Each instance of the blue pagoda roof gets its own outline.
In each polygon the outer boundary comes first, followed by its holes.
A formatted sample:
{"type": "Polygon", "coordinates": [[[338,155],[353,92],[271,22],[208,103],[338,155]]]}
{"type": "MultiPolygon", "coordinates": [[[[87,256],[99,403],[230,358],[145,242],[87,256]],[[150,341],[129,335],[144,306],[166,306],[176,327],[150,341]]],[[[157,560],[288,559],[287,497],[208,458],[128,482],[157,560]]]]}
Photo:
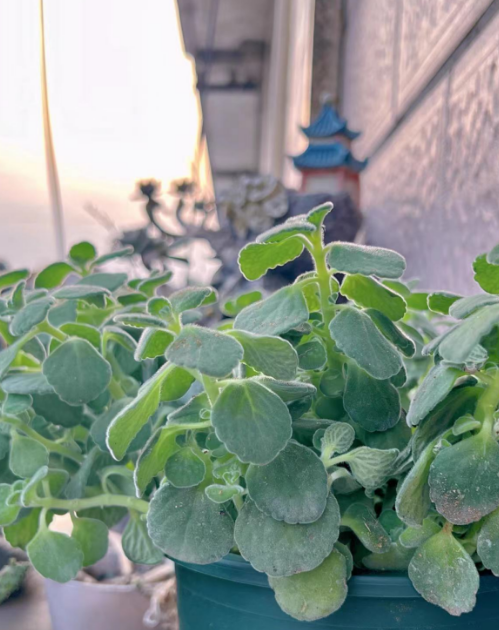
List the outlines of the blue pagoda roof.
{"type": "Polygon", "coordinates": [[[339,116],[337,112],[331,104],[325,103],[316,119],[307,127],[302,127],[302,130],[308,138],[328,138],[337,135],[343,135],[352,141],[359,136],[361,132],[355,132],[349,129],[347,125],[347,121],[339,116]]]}
{"type": "Polygon", "coordinates": [[[356,172],[360,172],[367,166],[368,160],[360,161],[353,157],[349,149],[339,142],[328,144],[310,144],[305,151],[301,154],[292,158],[295,167],[299,169],[322,169],[342,167],[348,168],[356,172]]]}

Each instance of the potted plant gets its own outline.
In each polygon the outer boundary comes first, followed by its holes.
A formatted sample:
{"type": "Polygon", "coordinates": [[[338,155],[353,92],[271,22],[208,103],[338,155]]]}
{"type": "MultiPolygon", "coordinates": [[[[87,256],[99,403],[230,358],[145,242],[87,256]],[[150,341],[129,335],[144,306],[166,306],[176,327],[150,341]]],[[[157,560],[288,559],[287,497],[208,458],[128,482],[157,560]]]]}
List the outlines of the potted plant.
{"type": "MultiPolygon", "coordinates": [[[[479,568],[497,572],[499,483],[494,413],[499,400],[496,371],[498,299],[494,294],[467,299],[447,294],[414,293],[401,281],[406,261],[393,251],[344,243],[323,244],[322,227],[329,203],[271,229],[241,251],[239,265],[249,281],[309,250],[316,269],[262,300],[257,291],[238,297],[222,306],[229,318],[216,329],[195,325],[217,297],[211,288],[191,287],[164,297],[154,294],[165,278],[117,282],[116,274],[90,273],[103,262],[92,254],[72,254],[68,267],[82,275],[75,285],[56,288],[66,273],[42,272],[29,292],[20,276],[4,280],[14,287],[5,299],[2,333],[9,345],[0,355],[4,440],[10,471],[2,490],[0,521],[9,540],[23,540],[34,568],[60,583],[73,579],[82,565],[99,559],[105,548],[105,515],[121,507],[130,513],[136,548],[154,563],[164,554],[176,559],[181,629],[226,628],[288,630],[315,620],[317,627],[429,627],[438,625],[470,627],[498,622],[495,600],[499,584],[488,574],[479,579],[479,568]],[[75,529],[70,537],[50,531],[52,513],[71,512],[75,529]],[[448,313],[459,322],[448,327],[448,313]]],[[[499,288],[494,253],[476,262],[477,279],[487,291],[499,288]]]]}

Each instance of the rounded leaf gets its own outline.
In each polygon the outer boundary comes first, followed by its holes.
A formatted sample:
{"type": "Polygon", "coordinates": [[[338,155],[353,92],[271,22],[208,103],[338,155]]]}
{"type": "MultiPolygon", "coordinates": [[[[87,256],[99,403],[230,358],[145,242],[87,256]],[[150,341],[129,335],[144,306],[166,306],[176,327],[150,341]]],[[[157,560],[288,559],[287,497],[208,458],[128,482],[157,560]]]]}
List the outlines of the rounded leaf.
{"type": "Polygon", "coordinates": [[[383,278],[390,278],[395,279],[399,278],[403,275],[406,266],[405,259],[399,254],[391,250],[378,247],[374,247],[343,242],[335,242],[329,249],[328,261],[331,268],[337,271],[352,274],[361,274],[367,276],[373,275],[383,278]]]}
{"type": "Polygon", "coordinates": [[[274,577],[289,576],[316,568],[331,552],[339,536],[340,513],[338,504],[334,496],[330,494],[324,514],[314,523],[293,525],[276,520],[259,510],[253,501],[247,500],[238,515],[235,528],[235,538],[241,555],[252,564],[255,569],[274,577]]]}
{"type": "Polygon", "coordinates": [[[168,481],[174,486],[178,488],[187,488],[199,485],[204,479],[206,472],[206,466],[202,459],[190,448],[183,448],[174,454],[167,460],[165,468],[165,474],[168,481]]]}
{"type": "Polygon", "coordinates": [[[83,565],[84,556],[79,544],[76,540],[64,534],[51,531],[47,529],[41,529],[27,546],[27,551],[29,559],[34,568],[43,576],[57,582],[64,583],[74,579],[83,565]]]}
{"type": "Polygon", "coordinates": [[[151,502],[147,518],[148,532],[154,544],[166,554],[181,561],[199,564],[208,564],[218,561],[228,554],[233,545],[233,536],[234,524],[230,515],[207,497],[202,486],[186,489],[179,489],[164,484],[155,494],[151,502]]]}
{"type": "Polygon", "coordinates": [[[286,445],[292,435],[291,417],[286,404],[274,393],[256,381],[231,381],[221,393],[212,409],[212,422],[218,438],[224,443],[229,452],[236,454],[240,460],[246,463],[267,464],[273,460],[286,445]]]}
{"type": "Polygon", "coordinates": [[[43,363],[43,373],[60,398],[69,404],[75,406],[87,403],[98,397],[109,385],[111,378],[111,366],[88,341],[81,339],[70,339],[59,346],[43,363]]]}
{"type": "Polygon", "coordinates": [[[100,560],[106,555],[108,548],[108,528],[102,521],[90,518],[78,518],[73,521],[73,528],[71,537],[78,542],[83,554],[83,566],[91,566],[100,560]]]}
{"type": "Polygon", "coordinates": [[[137,564],[153,565],[160,563],[164,560],[164,555],[153,543],[149,536],[146,523],[140,515],[132,511],[130,517],[122,536],[122,544],[123,550],[128,559],[137,564]]]}
{"type": "Polygon", "coordinates": [[[328,493],[327,476],[326,470],[322,462],[312,450],[291,440],[286,447],[273,461],[263,466],[250,465],[245,477],[249,494],[259,509],[276,520],[282,520],[289,524],[304,523],[311,523],[317,520],[325,510],[328,493]]]}

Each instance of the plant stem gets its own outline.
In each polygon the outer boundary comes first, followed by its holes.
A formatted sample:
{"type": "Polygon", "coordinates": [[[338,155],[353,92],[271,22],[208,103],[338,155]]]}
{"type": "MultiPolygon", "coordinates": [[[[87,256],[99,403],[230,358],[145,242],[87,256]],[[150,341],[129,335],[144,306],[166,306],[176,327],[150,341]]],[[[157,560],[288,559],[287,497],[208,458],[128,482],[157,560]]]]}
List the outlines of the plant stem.
{"type": "Polygon", "coordinates": [[[48,321],[44,321],[37,325],[37,331],[34,333],[42,332],[46,333],[50,335],[59,341],[63,342],[69,337],[66,334],[54,327],[49,324],[48,321]]]}
{"type": "Polygon", "coordinates": [[[132,509],[142,513],[147,513],[149,505],[147,501],[130,496],[114,494],[104,494],[93,497],[67,500],[50,497],[48,498],[36,498],[31,502],[30,507],[41,507],[47,509],[53,509],[78,512],[87,509],[98,507],[124,507],[128,509],[132,509]]]}
{"type": "Polygon", "coordinates": [[[218,385],[214,379],[205,375],[202,375],[201,380],[209,400],[212,406],[214,405],[218,397],[219,393],[218,385]]]}
{"type": "Polygon", "coordinates": [[[1,421],[11,425],[22,432],[29,437],[35,440],[44,446],[48,451],[59,454],[80,464],[83,462],[84,458],[81,454],[75,451],[42,436],[37,432],[26,424],[17,418],[4,416],[1,421]]]}
{"type": "Polygon", "coordinates": [[[491,433],[494,426],[494,414],[499,404],[499,369],[497,373],[490,377],[488,385],[484,392],[479,399],[477,405],[475,413],[476,419],[482,422],[482,427],[481,432],[486,433],[491,433]]]}

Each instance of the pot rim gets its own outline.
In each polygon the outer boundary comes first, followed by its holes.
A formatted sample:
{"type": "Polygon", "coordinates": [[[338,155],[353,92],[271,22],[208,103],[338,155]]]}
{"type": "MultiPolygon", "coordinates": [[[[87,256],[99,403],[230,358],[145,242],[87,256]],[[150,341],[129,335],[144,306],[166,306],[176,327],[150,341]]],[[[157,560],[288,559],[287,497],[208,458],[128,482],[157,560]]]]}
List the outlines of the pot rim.
{"type": "Polygon", "coordinates": [[[122,593],[124,594],[132,592],[142,592],[136,584],[110,584],[103,582],[86,582],[75,579],[65,583],[56,582],[48,578],[45,578],[45,582],[58,587],[70,588],[74,590],[81,588],[86,588],[105,591],[109,593],[122,593]]]}
{"type": "MultiPolygon", "coordinates": [[[[420,598],[421,596],[415,589],[406,573],[395,572],[375,573],[352,576],[348,582],[348,597],[377,598],[420,598]]],[[[221,579],[270,589],[266,574],[256,571],[243,557],[231,553],[227,556],[214,564],[199,565],[183,562],[173,558],[175,564],[197,573],[221,579]]],[[[492,575],[482,575],[480,579],[480,593],[491,592],[499,592],[499,579],[492,575]]]]}

